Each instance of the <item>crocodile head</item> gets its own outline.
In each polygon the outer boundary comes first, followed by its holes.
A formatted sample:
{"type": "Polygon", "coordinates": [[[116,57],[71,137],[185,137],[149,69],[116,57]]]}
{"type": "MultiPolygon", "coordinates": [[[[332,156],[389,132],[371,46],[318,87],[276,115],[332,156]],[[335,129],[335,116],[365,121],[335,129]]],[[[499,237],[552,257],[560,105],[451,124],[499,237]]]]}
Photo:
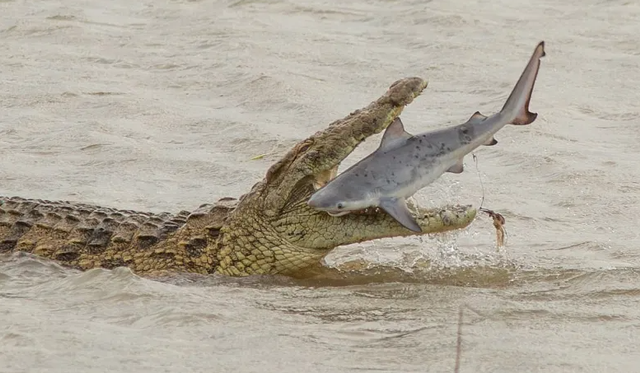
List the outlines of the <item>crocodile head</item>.
{"type": "Polygon", "coordinates": [[[254,185],[251,191],[241,197],[235,209],[229,214],[220,232],[216,272],[232,275],[267,274],[293,275],[314,265],[334,248],[338,246],[381,238],[435,233],[464,228],[472,222],[477,211],[470,206],[450,206],[434,209],[414,208],[415,217],[422,229],[421,233],[410,231],[399,224],[385,212],[378,209],[371,209],[339,216],[331,216],[308,206],[307,202],[313,192],[333,178],[341,162],[365,139],[384,130],[427,86],[427,82],[419,78],[413,77],[394,82],[384,95],[366,107],[330,124],[327,128],[298,143],[278,161],[269,168],[263,180],[254,185]]]}

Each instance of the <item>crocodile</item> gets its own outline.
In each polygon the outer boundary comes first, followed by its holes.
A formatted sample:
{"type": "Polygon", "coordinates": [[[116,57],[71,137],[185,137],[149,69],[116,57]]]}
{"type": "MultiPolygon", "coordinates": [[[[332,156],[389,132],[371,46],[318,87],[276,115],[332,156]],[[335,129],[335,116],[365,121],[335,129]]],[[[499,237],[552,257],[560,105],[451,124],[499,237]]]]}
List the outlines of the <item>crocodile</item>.
{"type": "Polygon", "coordinates": [[[319,265],[327,254],[339,246],[383,238],[440,233],[465,228],[476,218],[477,209],[469,205],[448,205],[430,209],[414,206],[413,213],[423,232],[414,232],[404,227],[383,211],[373,208],[335,217],[309,207],[306,202],[316,190],[336,176],[340,163],[365,139],[382,131],[428,86],[427,81],[416,76],[395,81],[382,96],[365,107],[329,124],[326,128],[299,142],[268,169],[263,179],[255,184],[249,192],[237,198],[225,197],[214,203],[203,204],[193,211],[155,213],[116,209],[81,203],[0,196],[0,253],[24,252],[57,262],[63,266],[80,269],[127,267],[140,276],[151,276],[168,273],[218,274],[232,276],[266,275],[303,276],[305,272],[319,265]]]}

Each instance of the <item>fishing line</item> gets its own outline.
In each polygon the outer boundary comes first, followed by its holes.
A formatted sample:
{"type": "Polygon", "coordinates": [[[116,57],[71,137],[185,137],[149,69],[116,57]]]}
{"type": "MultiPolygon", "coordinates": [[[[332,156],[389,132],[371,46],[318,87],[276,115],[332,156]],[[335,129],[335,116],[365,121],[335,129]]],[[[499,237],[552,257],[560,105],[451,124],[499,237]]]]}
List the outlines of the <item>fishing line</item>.
{"type": "Polygon", "coordinates": [[[485,191],[480,171],[479,172],[478,158],[475,153],[472,153],[472,156],[475,163],[477,173],[481,187],[482,193],[482,195],[479,209],[483,210],[482,209],[485,197],[485,191]]]}

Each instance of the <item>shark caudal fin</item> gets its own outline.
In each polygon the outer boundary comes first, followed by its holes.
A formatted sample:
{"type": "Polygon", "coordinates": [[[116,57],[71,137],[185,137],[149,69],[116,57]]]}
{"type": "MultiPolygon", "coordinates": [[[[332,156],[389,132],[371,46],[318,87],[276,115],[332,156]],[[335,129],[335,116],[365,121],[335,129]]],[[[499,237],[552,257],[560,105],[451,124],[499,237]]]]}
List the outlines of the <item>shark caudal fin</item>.
{"type": "Polygon", "coordinates": [[[546,55],[544,48],[544,41],[541,41],[536,47],[525,69],[519,79],[501,111],[510,118],[509,123],[516,125],[527,125],[533,122],[537,117],[537,113],[533,113],[529,111],[529,105],[532,93],[535,83],[540,65],[540,59],[546,55]]]}

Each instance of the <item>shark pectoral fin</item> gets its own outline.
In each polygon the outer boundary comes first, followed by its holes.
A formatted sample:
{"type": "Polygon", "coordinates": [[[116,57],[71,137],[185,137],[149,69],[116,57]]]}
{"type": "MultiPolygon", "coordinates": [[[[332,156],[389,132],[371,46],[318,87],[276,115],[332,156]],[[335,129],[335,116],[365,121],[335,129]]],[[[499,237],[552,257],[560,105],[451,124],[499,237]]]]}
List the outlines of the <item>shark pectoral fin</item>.
{"type": "Polygon", "coordinates": [[[464,167],[463,166],[463,161],[461,158],[459,161],[448,169],[447,168],[447,172],[458,174],[463,172],[464,167]]]}
{"type": "Polygon", "coordinates": [[[405,198],[387,198],[381,200],[379,207],[386,211],[393,218],[406,228],[415,232],[422,232],[421,228],[416,221],[409,210],[404,199],[405,198]]]}
{"type": "Polygon", "coordinates": [[[404,143],[405,141],[413,136],[405,131],[403,124],[400,118],[398,116],[387,128],[382,138],[381,143],[378,149],[384,150],[393,148],[399,145],[404,143]]]}
{"type": "Polygon", "coordinates": [[[493,137],[490,138],[490,139],[486,141],[483,145],[488,146],[492,146],[497,144],[499,142],[493,137]]]}

